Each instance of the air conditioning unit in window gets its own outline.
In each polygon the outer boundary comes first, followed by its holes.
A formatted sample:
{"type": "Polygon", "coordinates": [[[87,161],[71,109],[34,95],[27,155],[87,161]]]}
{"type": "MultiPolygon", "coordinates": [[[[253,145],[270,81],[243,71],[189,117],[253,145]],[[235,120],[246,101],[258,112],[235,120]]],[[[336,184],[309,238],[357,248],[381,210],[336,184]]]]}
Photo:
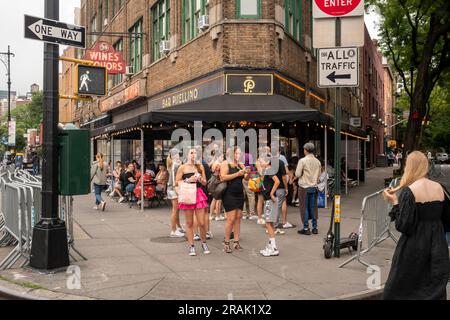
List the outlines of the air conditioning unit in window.
{"type": "Polygon", "coordinates": [[[167,40],[162,40],[160,43],[160,53],[166,54],[170,52],[170,42],[167,40]]]}
{"type": "Polygon", "coordinates": [[[208,28],[209,28],[209,16],[207,15],[201,15],[198,20],[198,26],[200,30],[204,30],[208,28]]]}
{"type": "Polygon", "coordinates": [[[129,65],[131,66],[126,66],[126,70],[125,74],[126,76],[130,76],[134,74],[134,70],[133,66],[129,65]]]}

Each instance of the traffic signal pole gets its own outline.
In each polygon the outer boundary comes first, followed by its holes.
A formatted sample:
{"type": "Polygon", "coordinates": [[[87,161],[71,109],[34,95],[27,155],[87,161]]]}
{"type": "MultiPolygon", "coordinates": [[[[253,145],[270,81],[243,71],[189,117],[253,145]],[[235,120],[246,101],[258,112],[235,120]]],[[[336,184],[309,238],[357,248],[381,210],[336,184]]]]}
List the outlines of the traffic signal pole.
{"type": "MultiPolygon", "coordinates": [[[[335,89],[335,122],[334,126],[335,128],[334,151],[335,180],[334,187],[335,188],[334,193],[335,197],[334,199],[335,203],[334,230],[335,239],[334,244],[334,257],[340,257],[340,206],[340,187],[341,181],[340,176],[341,170],[340,166],[341,162],[341,115],[341,101],[337,102],[337,92],[339,89],[339,101],[341,97],[341,87],[335,89]]],[[[341,18],[337,17],[335,20],[336,32],[336,47],[341,47],[341,18]]]]}
{"type": "MultiPolygon", "coordinates": [[[[58,186],[58,173],[59,169],[58,150],[59,92],[59,45],[56,44],[44,43],[44,70],[43,93],[43,155],[42,178],[42,215],[41,219],[33,228],[33,235],[30,262],[30,267],[40,270],[51,270],[65,267],[69,265],[69,259],[67,237],[67,231],[65,222],[59,219],[58,197],[59,193],[58,186]]],[[[59,0],[45,0],[45,18],[59,20],[59,0]]]]}

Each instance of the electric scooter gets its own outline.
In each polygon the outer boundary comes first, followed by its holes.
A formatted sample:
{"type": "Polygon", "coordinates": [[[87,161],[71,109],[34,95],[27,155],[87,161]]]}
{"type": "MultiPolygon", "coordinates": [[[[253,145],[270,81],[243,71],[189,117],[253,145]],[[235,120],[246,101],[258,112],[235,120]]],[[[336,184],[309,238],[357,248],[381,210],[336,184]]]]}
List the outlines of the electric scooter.
{"type": "MultiPolygon", "coordinates": [[[[334,194],[331,198],[332,200],[332,204],[330,224],[329,229],[324,240],[323,251],[324,249],[324,256],[327,260],[332,257],[333,249],[335,245],[335,236],[333,232],[334,221],[335,213],[335,207],[334,194]]],[[[358,245],[358,234],[353,232],[346,238],[341,238],[340,243],[339,250],[346,248],[348,248],[351,254],[353,250],[357,251],[358,245]]]]}

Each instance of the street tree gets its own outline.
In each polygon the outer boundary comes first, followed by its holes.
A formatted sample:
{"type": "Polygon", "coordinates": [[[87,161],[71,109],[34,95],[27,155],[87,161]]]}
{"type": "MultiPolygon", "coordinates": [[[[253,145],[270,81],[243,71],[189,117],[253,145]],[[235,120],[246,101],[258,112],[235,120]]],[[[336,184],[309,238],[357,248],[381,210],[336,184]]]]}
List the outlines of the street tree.
{"type": "Polygon", "coordinates": [[[410,112],[406,129],[404,141],[406,151],[411,151],[417,148],[422,127],[422,122],[428,113],[429,101],[433,89],[441,78],[443,73],[450,69],[450,55],[449,51],[450,41],[450,1],[446,0],[368,0],[369,4],[378,11],[381,17],[381,22],[379,26],[380,45],[384,55],[388,57],[400,77],[409,100],[409,108],[410,112]]]}

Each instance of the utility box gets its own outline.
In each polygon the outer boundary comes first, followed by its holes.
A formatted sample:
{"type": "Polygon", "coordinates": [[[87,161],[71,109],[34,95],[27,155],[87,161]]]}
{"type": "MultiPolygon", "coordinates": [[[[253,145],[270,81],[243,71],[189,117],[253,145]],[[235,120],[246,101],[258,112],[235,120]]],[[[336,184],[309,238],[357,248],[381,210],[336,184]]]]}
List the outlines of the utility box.
{"type": "Polygon", "coordinates": [[[90,193],[90,134],[89,130],[83,129],[63,129],[58,131],[59,145],[59,195],[81,195],[90,193]]]}

